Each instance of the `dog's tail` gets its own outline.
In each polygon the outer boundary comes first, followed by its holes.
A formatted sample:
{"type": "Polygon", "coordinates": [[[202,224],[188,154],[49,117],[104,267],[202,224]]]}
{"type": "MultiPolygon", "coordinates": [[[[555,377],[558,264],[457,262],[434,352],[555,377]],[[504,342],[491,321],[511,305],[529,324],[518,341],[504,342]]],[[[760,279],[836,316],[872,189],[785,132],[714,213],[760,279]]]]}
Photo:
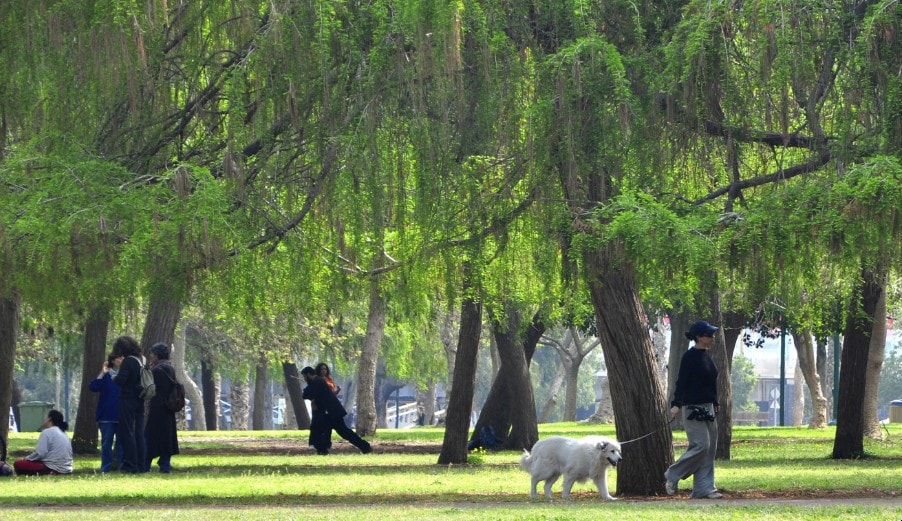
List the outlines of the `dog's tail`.
{"type": "Polygon", "coordinates": [[[527,472],[531,472],[530,468],[532,461],[532,457],[528,451],[524,450],[519,462],[520,466],[523,470],[527,472]]]}

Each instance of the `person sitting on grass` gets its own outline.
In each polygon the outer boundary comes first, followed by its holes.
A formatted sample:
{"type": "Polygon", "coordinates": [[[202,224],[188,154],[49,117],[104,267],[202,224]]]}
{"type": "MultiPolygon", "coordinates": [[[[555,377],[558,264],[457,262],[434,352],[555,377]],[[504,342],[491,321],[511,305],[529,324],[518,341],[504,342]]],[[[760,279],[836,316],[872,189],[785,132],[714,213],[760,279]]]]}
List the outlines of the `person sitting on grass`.
{"type": "Polygon", "coordinates": [[[73,452],[71,443],[65,432],[68,427],[68,423],[64,421],[62,413],[56,410],[51,410],[44,421],[43,428],[34,451],[23,459],[17,460],[14,464],[15,472],[20,475],[70,474],[73,470],[73,452]]]}

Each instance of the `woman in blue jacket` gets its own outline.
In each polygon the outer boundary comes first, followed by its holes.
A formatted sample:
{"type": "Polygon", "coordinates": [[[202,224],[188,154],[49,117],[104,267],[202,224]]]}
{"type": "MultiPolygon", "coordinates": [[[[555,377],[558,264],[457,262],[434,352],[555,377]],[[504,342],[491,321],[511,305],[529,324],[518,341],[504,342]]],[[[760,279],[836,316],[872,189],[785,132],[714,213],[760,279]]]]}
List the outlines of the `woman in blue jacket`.
{"type": "Polygon", "coordinates": [[[119,444],[117,433],[119,417],[119,402],[120,388],[113,382],[113,378],[117,373],[115,367],[121,363],[121,358],[110,354],[108,360],[104,362],[101,370],[97,377],[89,383],[89,390],[100,394],[96,414],[96,419],[101,436],[101,472],[105,473],[113,470],[114,439],[117,458],[116,469],[121,468],[123,460],[123,451],[119,444]]]}

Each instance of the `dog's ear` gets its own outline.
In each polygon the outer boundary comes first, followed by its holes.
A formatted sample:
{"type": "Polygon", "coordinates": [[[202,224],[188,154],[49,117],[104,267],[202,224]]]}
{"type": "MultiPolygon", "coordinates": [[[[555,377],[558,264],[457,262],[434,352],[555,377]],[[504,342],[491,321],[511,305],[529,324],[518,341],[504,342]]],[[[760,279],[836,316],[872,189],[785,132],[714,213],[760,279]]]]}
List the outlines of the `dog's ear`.
{"type": "Polygon", "coordinates": [[[603,452],[606,448],[607,447],[607,443],[605,442],[600,442],[596,444],[596,446],[599,450],[603,452]]]}

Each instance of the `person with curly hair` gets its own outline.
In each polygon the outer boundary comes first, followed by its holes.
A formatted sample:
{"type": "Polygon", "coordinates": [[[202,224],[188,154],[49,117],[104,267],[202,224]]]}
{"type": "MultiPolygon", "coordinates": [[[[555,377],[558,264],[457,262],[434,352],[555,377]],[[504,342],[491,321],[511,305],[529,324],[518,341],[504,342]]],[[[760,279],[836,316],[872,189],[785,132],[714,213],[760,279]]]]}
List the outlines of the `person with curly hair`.
{"type": "Polygon", "coordinates": [[[141,397],[141,373],[143,362],[141,358],[141,350],[137,341],[129,336],[120,336],[114,343],[112,351],[119,362],[117,375],[112,379],[120,387],[119,409],[118,440],[123,452],[123,460],[121,471],[128,473],[138,473],[145,472],[146,447],[144,433],[145,412],[144,407],[144,401],[141,397]]]}

